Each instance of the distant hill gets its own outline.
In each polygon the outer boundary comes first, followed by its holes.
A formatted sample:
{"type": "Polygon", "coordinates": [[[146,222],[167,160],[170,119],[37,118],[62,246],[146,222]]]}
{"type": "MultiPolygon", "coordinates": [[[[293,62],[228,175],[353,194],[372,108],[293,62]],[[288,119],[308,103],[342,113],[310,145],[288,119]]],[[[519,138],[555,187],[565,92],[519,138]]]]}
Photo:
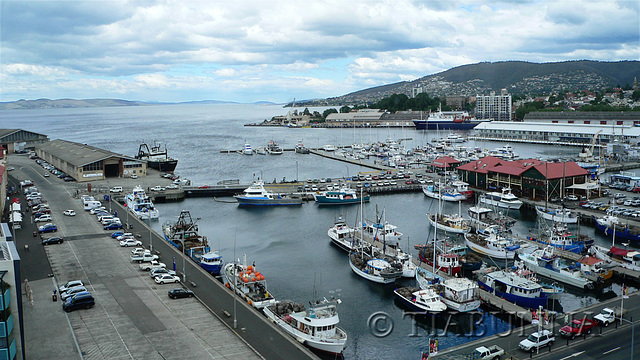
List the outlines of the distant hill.
{"type": "Polygon", "coordinates": [[[551,63],[535,63],[519,61],[493,62],[486,62],[461,66],[411,81],[406,81],[365,89],[341,96],[322,100],[300,101],[298,105],[329,105],[362,104],[374,102],[382,98],[401,93],[411,96],[416,88],[433,96],[460,95],[465,96],[488,95],[490,91],[499,91],[505,87],[511,94],[541,94],[564,90],[600,90],[610,87],[631,85],[636,77],[640,78],[640,61],[605,62],[581,60],[551,63]]]}
{"type": "Polygon", "coordinates": [[[80,100],[74,99],[58,99],[54,100],[48,99],[38,99],[36,100],[20,100],[12,102],[4,102],[0,103],[0,110],[31,109],[62,108],[74,108],[97,107],[131,106],[136,106],[153,105],[149,103],[116,99],[84,99],[80,100]]]}

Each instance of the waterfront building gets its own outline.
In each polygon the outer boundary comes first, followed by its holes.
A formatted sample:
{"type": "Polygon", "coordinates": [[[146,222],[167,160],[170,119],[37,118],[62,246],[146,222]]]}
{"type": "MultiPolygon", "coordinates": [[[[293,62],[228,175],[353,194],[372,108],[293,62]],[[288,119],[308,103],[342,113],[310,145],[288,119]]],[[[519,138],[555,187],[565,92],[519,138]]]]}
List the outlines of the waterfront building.
{"type": "Polygon", "coordinates": [[[495,190],[509,187],[516,196],[523,196],[533,199],[550,199],[568,194],[568,192],[583,194],[590,190],[587,186],[589,175],[588,171],[584,169],[574,162],[563,162],[549,163],[534,159],[526,159],[507,161],[490,156],[456,167],[460,179],[475,187],[488,190],[495,190]]]}
{"type": "Polygon", "coordinates": [[[49,138],[45,135],[20,129],[0,129],[0,146],[4,147],[9,153],[17,151],[23,151],[28,148],[32,148],[36,144],[43,143],[49,141],[49,138]]]}
{"type": "Polygon", "coordinates": [[[67,141],[58,139],[41,144],[35,145],[36,155],[70,176],[78,182],[84,182],[109,178],[128,177],[132,175],[143,176],[147,174],[147,162],[123,155],[115,153],[84,144],[67,141]]]}
{"type": "Polygon", "coordinates": [[[588,111],[564,111],[560,112],[550,111],[541,111],[539,112],[532,112],[525,115],[524,122],[566,125],[590,125],[620,126],[636,126],[640,125],[640,112],[636,111],[618,111],[614,112],[588,111]]]}
{"type": "Polygon", "coordinates": [[[502,89],[500,94],[496,95],[495,91],[491,91],[489,95],[476,95],[476,112],[475,117],[478,119],[493,119],[499,121],[511,121],[512,117],[512,100],[511,96],[506,89],[502,89]]]}
{"type": "MultiPolygon", "coordinates": [[[[5,222],[0,225],[0,360],[11,360],[17,357],[25,359],[25,352],[23,324],[23,311],[22,298],[23,290],[20,270],[21,262],[9,227],[5,222]]],[[[25,292],[27,299],[32,299],[33,296],[25,280],[24,294],[25,292]]]]}
{"type": "Polygon", "coordinates": [[[461,161],[457,160],[456,159],[449,156],[443,156],[438,158],[437,158],[432,161],[431,164],[434,169],[440,170],[449,171],[453,170],[461,164],[461,161]]]}
{"type": "Polygon", "coordinates": [[[549,143],[562,143],[568,145],[572,144],[585,146],[590,144],[595,134],[599,132],[598,143],[605,144],[616,140],[619,142],[636,144],[640,139],[640,127],[625,125],[602,125],[571,123],[566,124],[542,122],[518,122],[493,121],[481,123],[474,128],[477,138],[481,139],[507,141],[549,143]]]}

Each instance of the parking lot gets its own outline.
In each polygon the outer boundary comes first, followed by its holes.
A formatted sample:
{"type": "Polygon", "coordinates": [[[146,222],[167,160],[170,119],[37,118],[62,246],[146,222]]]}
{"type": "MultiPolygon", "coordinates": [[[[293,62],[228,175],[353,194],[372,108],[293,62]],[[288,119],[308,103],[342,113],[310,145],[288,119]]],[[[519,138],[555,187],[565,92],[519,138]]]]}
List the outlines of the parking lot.
{"type": "MultiPolygon", "coordinates": [[[[40,166],[25,156],[11,158],[11,164],[16,168],[11,174],[18,179],[32,179],[49,207],[53,225],[58,229],[55,233],[43,235],[47,237],[58,236],[65,240],[61,243],[41,246],[41,236],[30,235],[36,225],[26,213],[22,229],[16,232],[16,244],[20,250],[24,274],[29,274],[33,297],[33,306],[24,296],[25,328],[28,358],[141,359],[186,359],[227,358],[260,359],[259,355],[215,316],[196,298],[170,299],[167,292],[181,284],[156,284],[147,272],[141,271],[138,264],[130,261],[131,248],[119,246],[119,242],[111,238],[94,216],[83,210],[79,197],[74,199],[76,184],[51,176],[45,177],[40,166]],[[60,301],[52,302],[52,291],[57,285],[72,279],[80,279],[95,299],[95,306],[66,313],[62,310],[60,301]],[[63,216],[64,210],[75,210],[76,216],[63,216]],[[54,279],[47,278],[48,273],[54,274],[54,279]],[[29,245],[30,251],[23,246],[29,245]]],[[[20,193],[21,202],[26,206],[24,194],[20,193]]]]}

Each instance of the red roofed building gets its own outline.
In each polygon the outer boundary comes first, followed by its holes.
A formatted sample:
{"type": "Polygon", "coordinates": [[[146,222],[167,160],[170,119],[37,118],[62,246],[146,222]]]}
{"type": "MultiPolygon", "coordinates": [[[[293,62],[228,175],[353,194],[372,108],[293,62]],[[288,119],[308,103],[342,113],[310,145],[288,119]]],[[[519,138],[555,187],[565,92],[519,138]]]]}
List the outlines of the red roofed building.
{"type": "Polygon", "coordinates": [[[460,179],[475,187],[490,190],[495,190],[505,188],[511,188],[514,194],[536,199],[544,199],[548,194],[550,198],[568,194],[562,190],[572,185],[585,183],[588,179],[588,172],[574,162],[558,163],[548,163],[535,159],[524,159],[512,161],[507,161],[490,156],[457,167],[460,179]]]}
{"type": "Polygon", "coordinates": [[[448,156],[443,156],[433,160],[431,163],[432,167],[439,169],[448,170],[454,169],[462,163],[460,161],[448,156]]]}

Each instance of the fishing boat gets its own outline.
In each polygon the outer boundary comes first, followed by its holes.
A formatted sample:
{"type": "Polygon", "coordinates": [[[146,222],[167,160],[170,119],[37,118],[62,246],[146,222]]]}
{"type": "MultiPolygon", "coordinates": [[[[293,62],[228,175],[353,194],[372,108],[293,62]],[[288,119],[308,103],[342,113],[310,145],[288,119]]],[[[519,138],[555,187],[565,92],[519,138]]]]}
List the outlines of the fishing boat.
{"type": "Polygon", "coordinates": [[[245,155],[253,155],[254,152],[250,144],[245,142],[243,150],[240,152],[245,155]]]}
{"type": "Polygon", "coordinates": [[[580,264],[580,270],[582,274],[588,279],[596,283],[600,283],[611,278],[613,274],[612,268],[616,266],[594,256],[584,256],[577,260],[577,264],[580,264]]]}
{"type": "Polygon", "coordinates": [[[470,227],[467,221],[459,215],[445,214],[427,214],[428,220],[431,225],[436,227],[440,230],[451,233],[462,234],[470,231],[470,227]]]}
{"type": "MultiPolygon", "coordinates": [[[[435,268],[451,276],[459,276],[462,269],[459,255],[455,253],[441,250],[441,247],[437,247],[435,257],[436,259],[435,268]]],[[[429,244],[421,249],[418,256],[421,261],[433,267],[434,265],[432,258],[433,250],[433,244],[429,244]]]]}
{"type": "Polygon", "coordinates": [[[501,270],[499,271],[494,271],[482,274],[478,278],[478,283],[481,288],[495,295],[520,306],[532,309],[537,309],[541,306],[545,307],[548,299],[547,295],[542,290],[542,286],[536,282],[519,275],[514,272],[501,270]]]}
{"type": "Polygon", "coordinates": [[[444,303],[446,304],[449,309],[460,312],[467,312],[475,310],[479,308],[481,304],[478,285],[472,281],[466,278],[452,278],[444,280],[441,284],[436,284],[436,290],[440,292],[444,303]]]}
{"type": "Polygon", "coordinates": [[[510,188],[503,188],[501,192],[489,192],[481,196],[479,201],[487,205],[492,206],[496,206],[501,208],[518,210],[523,204],[521,200],[520,200],[512,193],[510,188]]]}
{"type": "Polygon", "coordinates": [[[496,212],[489,208],[478,206],[473,206],[468,208],[467,212],[469,217],[471,226],[476,229],[485,229],[491,226],[496,225],[504,231],[509,231],[517,221],[501,212],[496,212]]]}
{"type": "Polygon", "coordinates": [[[459,193],[463,195],[468,199],[472,197],[473,195],[473,191],[469,188],[469,184],[463,181],[458,180],[448,181],[447,185],[451,187],[457,191],[459,193]]]}
{"type": "Polygon", "coordinates": [[[347,336],[346,332],[337,326],[339,322],[339,318],[336,306],[342,302],[339,300],[331,300],[323,299],[322,301],[310,302],[308,308],[301,304],[286,300],[284,301],[277,301],[275,304],[264,307],[263,311],[267,317],[285,331],[296,340],[313,349],[332,354],[339,354],[346,348],[347,336]]]}
{"type": "Polygon", "coordinates": [[[447,187],[443,187],[431,184],[422,186],[423,193],[427,196],[432,198],[451,202],[455,202],[462,201],[467,199],[467,197],[456,190],[452,188],[447,187]]]}
{"type": "Polygon", "coordinates": [[[589,250],[590,254],[611,264],[619,266],[636,271],[640,271],[640,251],[624,249],[613,246],[609,248],[596,245],[592,245],[589,250]]]}
{"type": "Polygon", "coordinates": [[[351,253],[349,257],[349,264],[353,272],[357,275],[373,282],[385,284],[389,284],[394,282],[403,275],[402,264],[392,263],[387,259],[374,257],[372,248],[366,249],[362,247],[357,251],[351,253]]]}
{"type": "Polygon", "coordinates": [[[397,226],[391,224],[385,220],[381,219],[374,221],[366,219],[361,232],[356,232],[356,237],[360,237],[370,242],[383,240],[387,243],[393,243],[400,242],[403,234],[397,230],[397,226]]]}
{"type": "Polygon", "coordinates": [[[267,153],[271,155],[281,155],[283,154],[283,150],[282,150],[277,142],[273,140],[272,140],[270,141],[269,141],[266,149],[267,153]]]}
{"type": "Polygon", "coordinates": [[[144,189],[139,185],[138,185],[133,188],[132,193],[127,194],[125,197],[125,205],[128,211],[132,212],[134,216],[142,220],[149,220],[147,219],[157,220],[159,217],[159,211],[154,205],[150,197],[146,193],[144,189]]]}
{"type": "Polygon", "coordinates": [[[147,162],[147,166],[162,172],[173,173],[176,167],[177,167],[178,159],[172,158],[168,156],[166,145],[163,150],[161,147],[161,143],[155,142],[150,148],[144,141],[139,147],[138,154],[134,157],[137,159],[142,160],[147,162]]]}
{"type": "Polygon", "coordinates": [[[427,315],[436,315],[441,313],[447,309],[447,305],[446,305],[432,286],[426,289],[421,289],[413,287],[404,287],[393,290],[396,297],[403,305],[420,314],[427,315]]]}
{"type": "MultiPolygon", "coordinates": [[[[361,202],[360,196],[357,194],[356,190],[352,189],[345,185],[344,185],[338,189],[339,190],[314,193],[313,195],[315,200],[318,205],[335,205],[352,204],[356,204],[361,202]]],[[[369,194],[365,193],[362,198],[362,202],[369,202],[370,198],[369,194]]]]}
{"type": "Polygon", "coordinates": [[[162,230],[166,241],[188,256],[198,264],[205,270],[215,275],[219,275],[223,264],[223,259],[218,252],[212,250],[209,246],[206,236],[199,235],[197,222],[192,217],[188,210],[182,210],[176,221],[168,220],[162,225],[162,230]]]}
{"type": "Polygon", "coordinates": [[[594,239],[586,236],[578,236],[567,230],[566,226],[556,223],[552,226],[547,226],[542,221],[538,221],[538,233],[534,236],[527,236],[528,240],[534,241],[544,245],[549,245],[563,250],[580,254],[587,248],[594,244],[594,239]]]}
{"type": "Polygon", "coordinates": [[[596,229],[608,236],[624,242],[631,242],[636,244],[640,242],[640,228],[626,224],[622,224],[616,216],[607,215],[603,217],[594,217],[596,229]]]}
{"type": "Polygon", "coordinates": [[[250,305],[259,309],[275,304],[276,300],[267,289],[267,284],[264,276],[260,272],[256,271],[255,265],[247,265],[246,255],[244,255],[243,263],[235,262],[225,264],[224,269],[225,285],[237,294],[250,305]]]}
{"type": "Polygon", "coordinates": [[[482,255],[497,259],[508,260],[514,259],[516,252],[520,247],[520,245],[503,235],[504,234],[495,225],[488,228],[482,233],[466,233],[464,236],[466,245],[472,250],[482,255]]]}
{"type": "Polygon", "coordinates": [[[568,209],[562,208],[555,208],[539,206],[536,206],[536,212],[538,216],[546,220],[552,221],[558,223],[571,224],[575,224],[578,222],[578,218],[577,213],[568,209]]]}
{"type": "Polygon", "coordinates": [[[348,252],[355,251],[357,241],[354,235],[355,229],[351,227],[347,224],[342,216],[341,216],[336,219],[334,224],[328,231],[328,235],[331,240],[333,244],[344,250],[348,252]]]}
{"type": "Polygon", "coordinates": [[[302,205],[302,198],[283,194],[277,194],[266,190],[264,186],[264,182],[260,180],[252,182],[254,183],[241,194],[234,196],[240,206],[274,206],[297,205],[302,205]]]}
{"type": "Polygon", "coordinates": [[[310,152],[310,151],[303,143],[301,139],[300,141],[296,144],[294,149],[295,153],[304,154],[309,154],[310,152]]]}
{"type": "Polygon", "coordinates": [[[594,287],[593,281],[586,278],[581,272],[579,268],[573,265],[565,264],[559,256],[555,254],[553,246],[548,246],[543,249],[536,250],[531,253],[520,253],[519,257],[527,268],[535,272],[540,275],[583,289],[588,288],[590,289],[594,287]]]}

